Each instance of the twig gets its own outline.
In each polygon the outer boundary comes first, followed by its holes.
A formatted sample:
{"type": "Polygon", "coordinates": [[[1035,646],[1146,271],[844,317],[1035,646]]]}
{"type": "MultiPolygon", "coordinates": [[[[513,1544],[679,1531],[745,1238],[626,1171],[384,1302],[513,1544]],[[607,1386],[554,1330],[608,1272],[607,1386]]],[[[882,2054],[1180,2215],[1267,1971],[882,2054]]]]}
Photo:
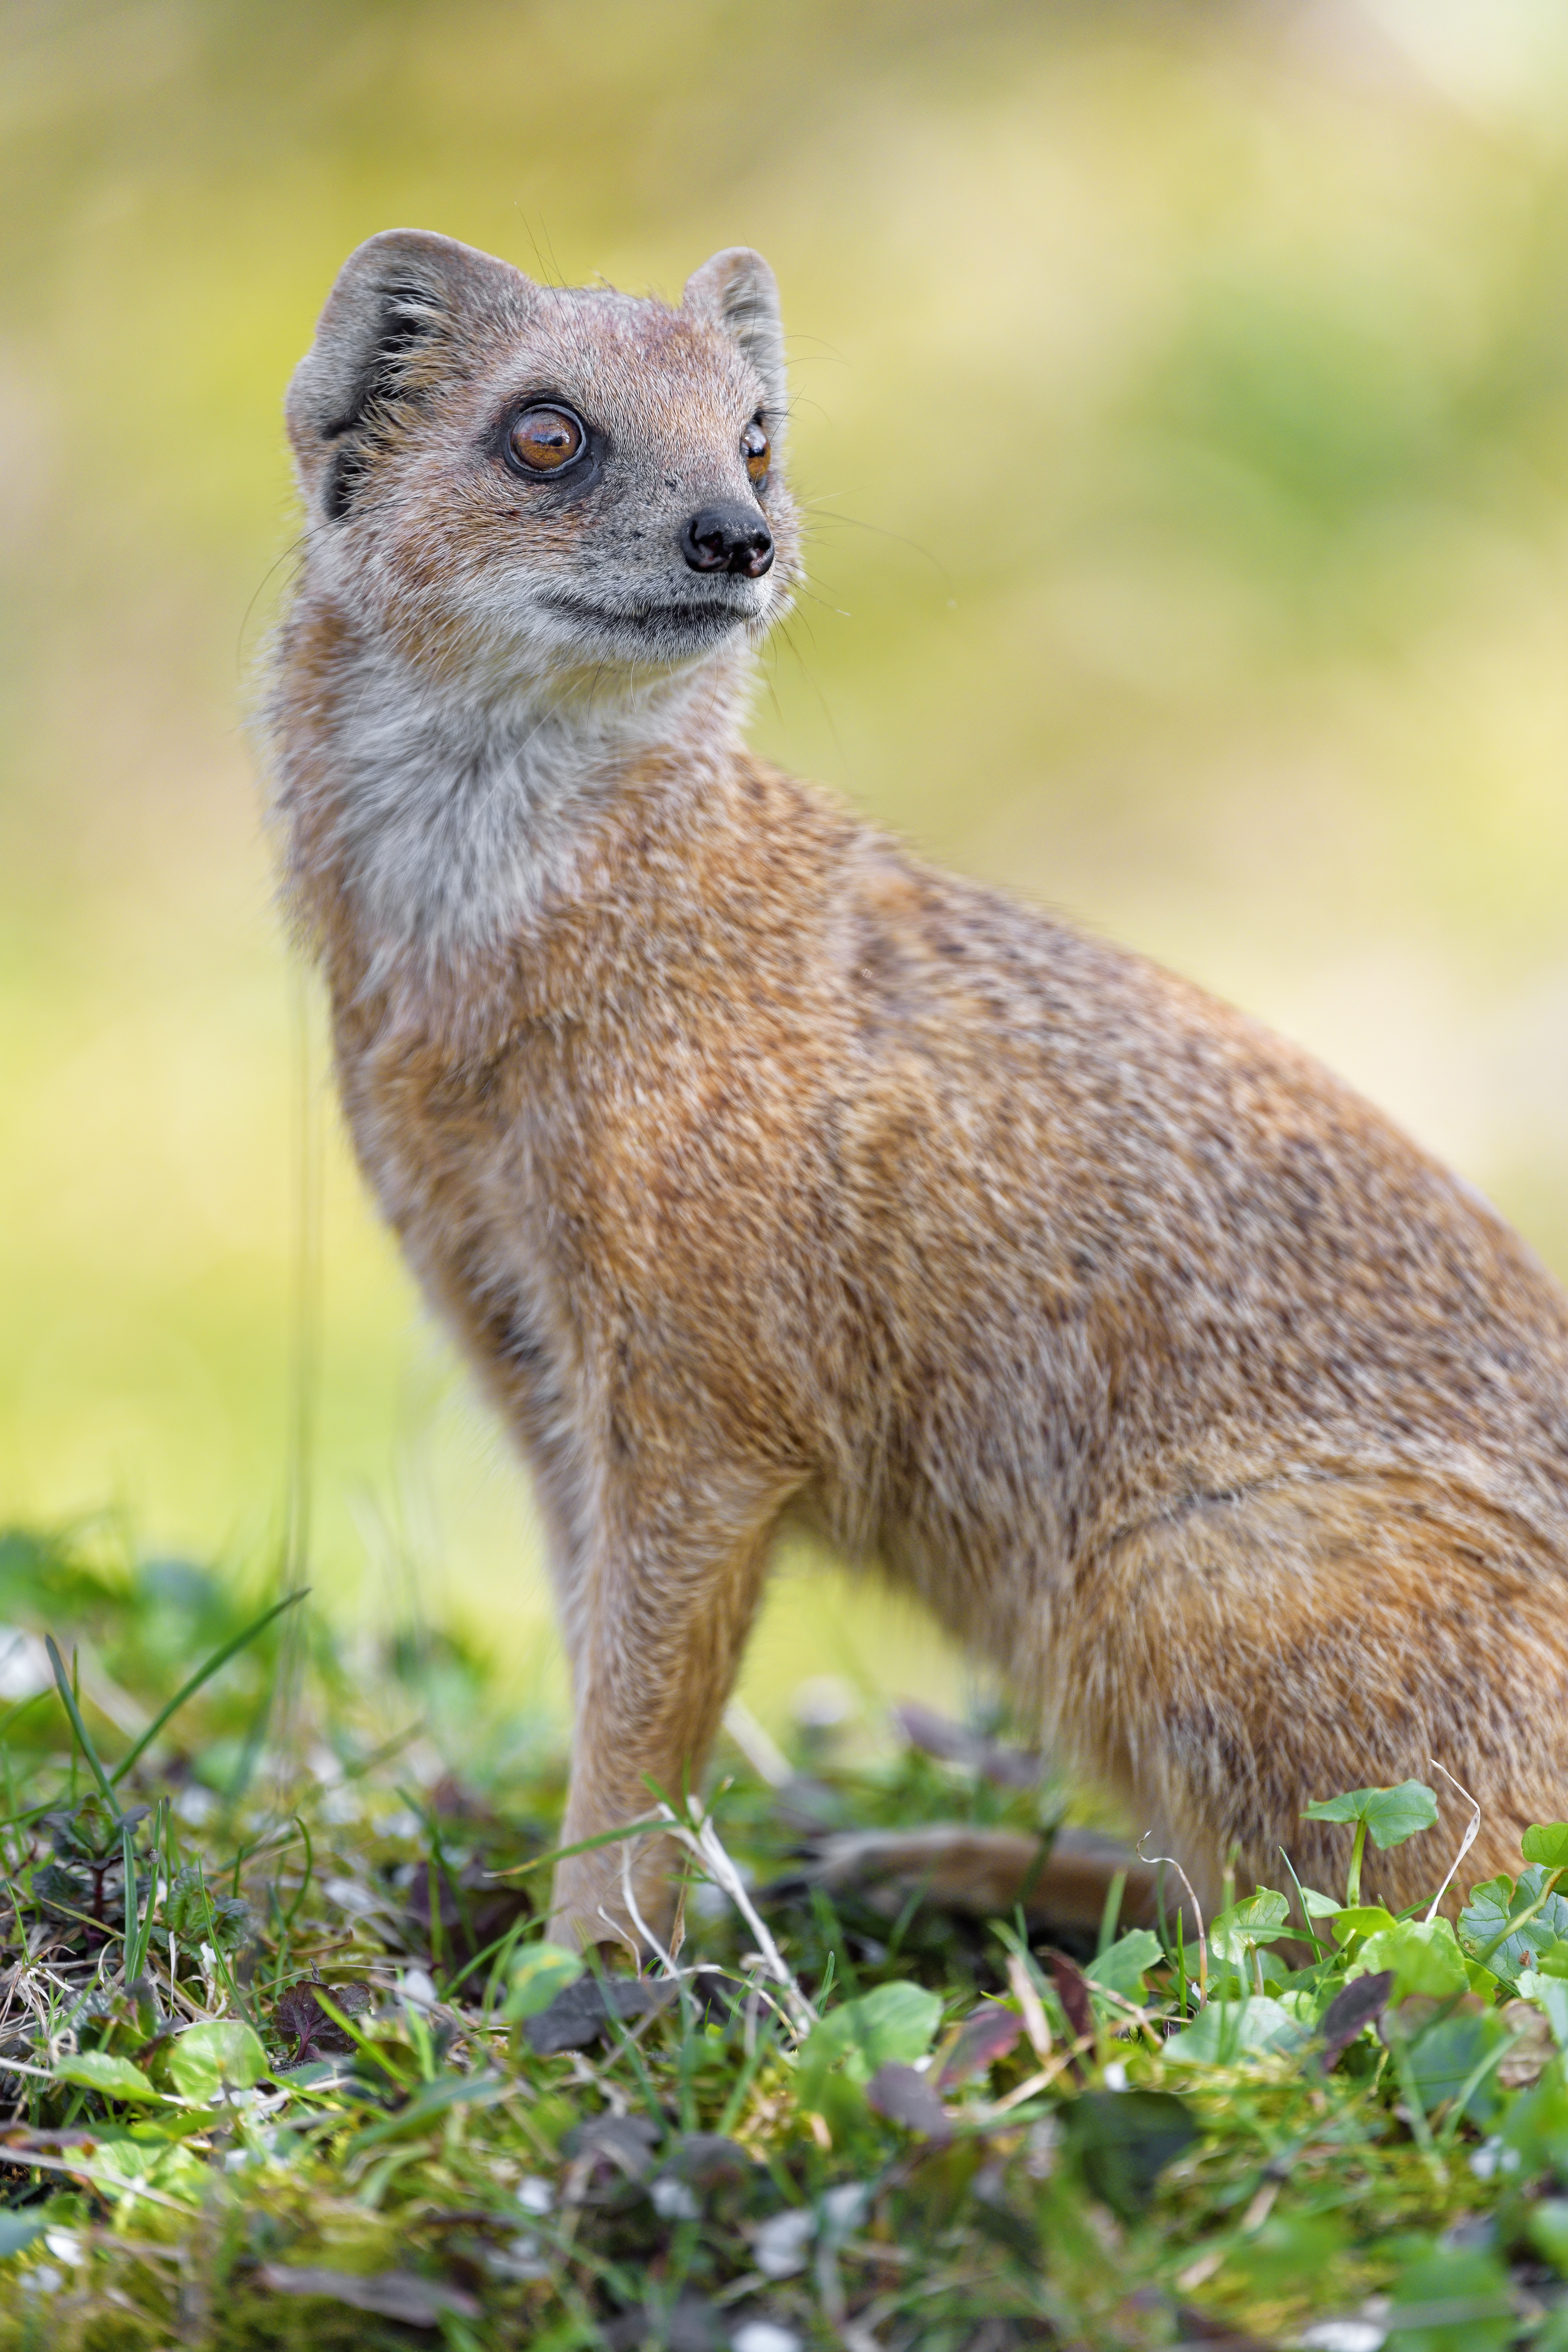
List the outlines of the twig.
{"type": "Polygon", "coordinates": [[[1022,1953],[1014,1951],[1008,1956],[1007,1975],[1011,1989],[1018,2002],[1026,2033],[1037,2056],[1044,2062],[1052,2056],[1052,2036],[1044,2008],[1022,1953]]]}
{"type": "Polygon", "coordinates": [[[1016,2107],[1028,2098],[1049,2087],[1075,2060],[1090,2052],[1093,2047],[1093,2035],[1084,2035],[1068,2046],[1047,2066],[1017,2085],[982,2115],[979,2119],[987,2126],[998,2116],[1016,2107]]]}
{"type": "Polygon", "coordinates": [[[1429,1765],[1443,1775],[1472,1808],[1472,1815],[1451,1866],[1425,1916],[1424,1924],[1429,1924],[1435,1919],[1440,1904],[1465,1857],[1479,1834],[1482,1816],[1479,1803],[1436,1759],[1429,1759],[1429,1765]]]}
{"type": "Polygon", "coordinates": [[[1141,1838],[1136,1848],[1140,1859],[1152,1864],[1164,1864],[1176,1870],[1184,1886],[1193,1907],[1197,1932],[1199,1949],[1199,2006],[1203,2007],[1207,1998],[1207,1948],[1201,1908],[1191,1882],[1180,1862],[1173,1856],[1149,1856],[1144,1854],[1141,1838]]]}
{"type": "Polygon", "coordinates": [[[750,1898],[739,1873],[697,1801],[692,1800],[689,1810],[698,1823],[695,1831],[667,1803],[660,1802],[657,1812],[669,1826],[670,1832],[703,1865],[739,1911],[752,1934],[762,1963],[779,1988],[789,2013],[792,2030],[800,2037],[818,2022],[817,2012],[805,1996],[750,1898]]]}

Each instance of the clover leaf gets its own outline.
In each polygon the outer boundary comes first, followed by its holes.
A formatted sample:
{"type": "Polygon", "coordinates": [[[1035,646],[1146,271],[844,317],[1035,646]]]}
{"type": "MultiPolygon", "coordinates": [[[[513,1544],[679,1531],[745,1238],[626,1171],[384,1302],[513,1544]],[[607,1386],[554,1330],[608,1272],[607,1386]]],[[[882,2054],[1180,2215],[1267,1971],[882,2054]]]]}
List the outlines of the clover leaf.
{"type": "Polygon", "coordinates": [[[144,2074],[129,2060],[95,2050],[60,2057],[55,2067],[56,2079],[95,2091],[105,2097],[124,2100],[153,2101],[160,2096],[144,2074]]]}
{"type": "Polygon", "coordinates": [[[552,1944],[542,1942],[526,1947],[519,1952],[511,1965],[510,1989],[501,2014],[510,2020],[526,2020],[543,2013],[562,1991],[583,1977],[585,1964],[581,1955],[552,1944]]]}
{"type": "Polygon", "coordinates": [[[1310,1801],[1304,1810],[1304,1818],[1354,1826],[1354,1837],[1346,1885],[1346,1906],[1354,1906],[1359,1901],[1362,1862],[1368,1836],[1380,1851],[1387,1849],[1436,1824],[1438,1813],[1434,1791],[1424,1783],[1409,1780],[1389,1787],[1368,1787],[1346,1792],[1327,1800],[1310,1801]]]}
{"type": "Polygon", "coordinates": [[[192,2026],[176,2040],[169,2054],[167,2070],[177,2090],[187,2099],[199,2104],[211,2103],[222,2086],[250,2088],[269,2072],[266,2051],[252,2028],[238,2020],[208,2020],[192,2026]]]}

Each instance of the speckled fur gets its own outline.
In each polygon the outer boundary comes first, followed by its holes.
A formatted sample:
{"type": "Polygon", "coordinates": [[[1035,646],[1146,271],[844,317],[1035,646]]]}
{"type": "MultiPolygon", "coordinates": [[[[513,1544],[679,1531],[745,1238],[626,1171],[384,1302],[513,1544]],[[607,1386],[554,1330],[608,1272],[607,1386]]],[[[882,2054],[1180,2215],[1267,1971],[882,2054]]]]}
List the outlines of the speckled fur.
{"type": "MultiPolygon", "coordinates": [[[[795,564],[795,521],[776,471],[762,493],[780,559],[726,630],[622,614],[689,593],[674,532],[703,498],[745,490],[736,438],[753,409],[783,423],[773,282],[754,256],[717,256],[678,308],[551,290],[447,241],[396,232],[351,258],[290,394],[289,422],[310,516],[306,572],[279,646],[273,706],[278,811],[291,904],[328,979],[342,1096],[363,1166],[427,1295],[459,1339],[530,1463],[546,1516],[578,1702],[567,1841],[615,1826],[702,1766],[782,1525],[802,1522],[924,1599],[950,1631],[1007,1676],[1061,1751],[1115,1790],[1211,1896],[1233,1846],[1243,1878],[1278,1879],[1283,1843],[1306,1880],[1338,1881],[1347,1836],[1300,1820],[1308,1798],[1447,1767],[1484,1806],[1475,1874],[1516,1864],[1520,1826],[1568,1811],[1568,1301],[1488,1206],[1308,1058],[1158,967],[997,893],[940,874],[742,746],[748,649],[783,607],[795,564]],[[582,497],[518,488],[494,457],[494,417],[539,390],[571,398],[606,435],[603,475],[582,497]],[[607,618],[562,620],[541,587],[588,594],[607,618]],[[347,502],[322,504],[346,446],[347,502]]],[[[556,1932],[598,1937],[625,1917],[617,1849],[558,1871],[556,1932]]],[[[1465,1811],[1455,1800],[1439,1828],[1367,1864],[1368,1890],[1404,1904],[1441,1877],[1465,1811]]],[[[669,1924],[667,1854],[645,1842],[634,1877],[649,1924],[669,1924]]]]}

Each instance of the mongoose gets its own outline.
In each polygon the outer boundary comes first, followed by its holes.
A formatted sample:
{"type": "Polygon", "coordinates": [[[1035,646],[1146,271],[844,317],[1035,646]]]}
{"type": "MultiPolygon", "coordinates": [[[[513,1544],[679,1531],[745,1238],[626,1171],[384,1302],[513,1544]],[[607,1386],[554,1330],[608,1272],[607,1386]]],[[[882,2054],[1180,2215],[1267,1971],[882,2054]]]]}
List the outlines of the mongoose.
{"type": "MultiPolygon", "coordinates": [[[[779,464],[787,396],[776,286],[760,256],[729,249],[696,270],[679,304],[552,287],[438,235],[389,231],[346,261],[289,391],[286,415],[307,515],[300,588],[279,634],[269,719],[289,901],[327,980],[342,1099],[363,1168],[427,1297],[456,1334],[532,1469],[575,1684],[575,1738],[563,1844],[615,1829],[700,1772],[782,1529],[800,1525],[916,1594],[1017,1692],[1056,1752],[1111,1790],[1211,1901],[1229,1856],[1240,1880],[1342,1882],[1349,1833],[1302,1821],[1308,1799],[1447,1769],[1484,1809],[1475,1874],[1517,1865],[1521,1826],[1568,1811],[1568,1298],[1488,1204],[1306,1055],[1156,965],[994,889],[950,877],[744,748],[742,727],[754,652],[798,578],[801,529],[779,464]]],[[[557,1867],[552,1932],[597,1941],[632,1928],[616,1845],[557,1867]]],[[[1466,1814],[1454,1800],[1438,1828],[1367,1863],[1367,1892],[1401,1906],[1438,1882],[1466,1814]]],[[[673,1924],[669,1846],[650,1835],[631,1867],[632,1910],[660,1938],[673,1924]]]]}

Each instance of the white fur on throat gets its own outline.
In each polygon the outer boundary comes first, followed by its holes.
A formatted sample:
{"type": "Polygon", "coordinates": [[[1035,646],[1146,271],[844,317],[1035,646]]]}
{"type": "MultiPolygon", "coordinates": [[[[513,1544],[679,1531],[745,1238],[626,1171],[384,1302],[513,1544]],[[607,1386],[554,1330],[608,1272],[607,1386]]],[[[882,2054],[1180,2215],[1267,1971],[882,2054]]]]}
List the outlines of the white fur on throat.
{"type": "Polygon", "coordinates": [[[696,729],[718,748],[737,741],[749,667],[734,649],[697,667],[608,692],[513,694],[479,703],[470,680],[446,693],[385,651],[364,649],[343,685],[333,736],[332,776],[347,886],[371,934],[388,956],[457,961],[493,947],[531,923],[547,899],[572,894],[580,844],[597,807],[617,787],[627,763],[669,744],[696,729]]]}

